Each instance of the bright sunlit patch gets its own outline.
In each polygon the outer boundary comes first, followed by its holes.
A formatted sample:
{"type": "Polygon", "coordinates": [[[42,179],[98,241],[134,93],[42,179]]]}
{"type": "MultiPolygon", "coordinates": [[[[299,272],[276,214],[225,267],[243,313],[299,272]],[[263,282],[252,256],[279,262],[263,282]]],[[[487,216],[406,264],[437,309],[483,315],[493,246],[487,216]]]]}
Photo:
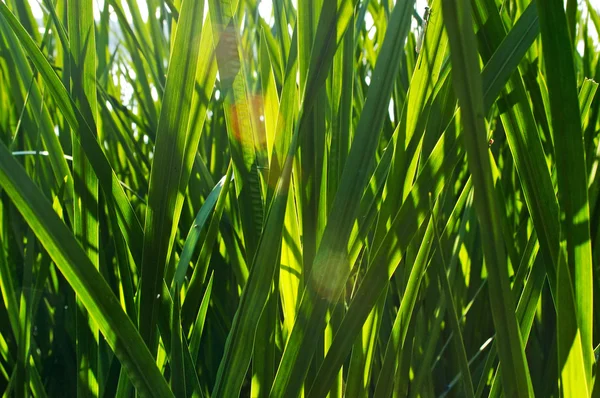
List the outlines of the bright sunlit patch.
{"type": "Polygon", "coordinates": [[[374,20],[370,12],[365,13],[365,27],[368,33],[368,35],[369,39],[373,40],[377,32],[377,30],[375,26],[374,25],[374,20]]]}
{"type": "Polygon", "coordinates": [[[327,248],[320,253],[320,256],[323,261],[319,261],[319,253],[315,259],[314,267],[310,275],[311,280],[310,283],[315,292],[318,296],[331,302],[335,301],[339,298],[339,294],[345,282],[347,273],[350,268],[347,255],[342,251],[338,251],[334,249],[327,248]],[[332,267],[330,264],[336,264],[332,267]]]}
{"type": "MultiPolygon", "coordinates": [[[[141,1],[136,3],[136,4],[138,8],[139,14],[143,22],[147,22],[149,14],[146,2],[145,1],[141,1]]],[[[133,18],[130,10],[128,6],[127,2],[121,2],[121,6],[126,19],[129,24],[133,24],[133,18]]]]}
{"type": "Polygon", "coordinates": [[[585,50],[585,44],[584,40],[579,40],[577,44],[577,51],[579,54],[583,54],[585,50]]]}
{"type": "Polygon", "coordinates": [[[146,1],[139,1],[141,2],[137,2],[138,7],[141,17],[144,22],[147,22],[149,14],[147,6],[146,1]]]}
{"type": "Polygon", "coordinates": [[[369,31],[374,25],[374,21],[372,16],[370,12],[367,12],[365,15],[364,21],[366,30],[369,31]]]}
{"type": "Polygon", "coordinates": [[[122,10],[125,17],[129,24],[133,23],[133,19],[129,8],[127,3],[126,2],[122,2],[121,5],[122,10]]]}
{"type": "Polygon", "coordinates": [[[117,72],[116,68],[113,68],[111,72],[112,72],[112,75],[113,83],[116,87],[119,83],[119,77],[117,73],[115,72],[117,72]]]}
{"type": "Polygon", "coordinates": [[[421,12],[426,8],[424,7],[428,7],[430,3],[430,1],[426,0],[416,0],[415,5],[417,11],[421,12]]]}
{"type": "Polygon", "coordinates": [[[118,18],[116,14],[112,5],[109,5],[109,20],[113,23],[118,23],[118,18]]]}
{"type": "Polygon", "coordinates": [[[246,23],[247,19],[246,17],[246,13],[244,13],[242,17],[241,29],[243,32],[246,28],[246,23]]]}
{"type": "Polygon", "coordinates": [[[129,103],[133,97],[134,92],[133,88],[127,79],[126,79],[124,75],[120,75],[121,97],[122,102],[125,103],[129,103]]]}
{"type": "MultiPolygon", "coordinates": [[[[417,0],[415,3],[415,9],[418,14],[422,17],[426,7],[429,7],[430,1],[424,0],[417,0]]],[[[419,26],[416,19],[412,17],[411,26],[411,31],[416,32],[418,32],[414,34],[418,34],[419,26]]]]}
{"type": "Polygon", "coordinates": [[[40,5],[37,0],[29,0],[30,5],[33,17],[36,19],[40,20],[43,18],[44,14],[42,9],[40,5]]]}
{"type": "Polygon", "coordinates": [[[484,342],[480,348],[480,351],[482,351],[491,343],[493,339],[491,338],[490,338],[484,342]]]}
{"type": "Polygon", "coordinates": [[[93,9],[94,19],[95,21],[99,21],[101,17],[101,12],[104,8],[105,4],[105,1],[103,0],[95,0],[93,9]]]}
{"type": "MultiPolygon", "coordinates": [[[[598,32],[595,28],[595,25],[590,21],[588,31],[589,38],[591,39],[592,45],[594,49],[597,47],[598,37],[598,32]]],[[[589,13],[587,8],[587,4],[584,2],[579,6],[582,14],[582,19],[586,19],[589,18],[589,13]]],[[[583,39],[578,40],[576,49],[579,54],[583,56],[585,49],[585,43],[583,39]]],[[[595,9],[597,13],[600,12],[600,0],[590,0],[590,5],[595,9]]]]}
{"type": "Polygon", "coordinates": [[[259,13],[262,18],[271,26],[274,22],[272,6],[272,1],[268,0],[262,0],[259,5],[258,8],[259,13]]]}

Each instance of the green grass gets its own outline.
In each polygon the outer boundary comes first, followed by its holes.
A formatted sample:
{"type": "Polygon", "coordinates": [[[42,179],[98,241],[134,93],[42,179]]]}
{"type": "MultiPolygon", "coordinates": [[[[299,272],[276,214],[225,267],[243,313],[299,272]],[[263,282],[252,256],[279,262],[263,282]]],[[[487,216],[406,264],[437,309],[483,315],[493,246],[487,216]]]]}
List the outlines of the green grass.
{"type": "Polygon", "coordinates": [[[559,1],[433,0],[423,47],[414,51],[424,12],[410,0],[41,0],[43,18],[35,18],[29,1],[4,0],[0,4],[0,388],[4,397],[48,396],[285,397],[591,396],[600,393],[595,382],[600,313],[592,303],[600,298],[600,98],[596,97],[600,68],[597,36],[600,16],[590,5],[559,1]],[[271,6],[271,16],[259,11],[262,2],[271,6]]]}

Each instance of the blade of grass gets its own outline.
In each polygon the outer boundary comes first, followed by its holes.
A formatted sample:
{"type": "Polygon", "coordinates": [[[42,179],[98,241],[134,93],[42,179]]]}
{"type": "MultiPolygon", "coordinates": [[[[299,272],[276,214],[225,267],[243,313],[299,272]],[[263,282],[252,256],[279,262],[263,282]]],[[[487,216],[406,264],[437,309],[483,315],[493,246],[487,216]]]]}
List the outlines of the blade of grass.
{"type": "Polygon", "coordinates": [[[482,239],[490,290],[490,301],[497,334],[501,364],[511,372],[503,372],[503,382],[505,393],[510,396],[523,396],[532,394],[532,387],[522,341],[515,317],[515,307],[510,290],[506,268],[507,261],[500,223],[499,207],[495,195],[492,179],[485,128],[482,86],[476,49],[477,47],[470,14],[470,5],[465,1],[448,1],[443,3],[444,20],[448,31],[453,69],[454,86],[461,105],[461,113],[465,127],[464,142],[475,191],[475,206],[482,230],[487,232],[482,239]]]}
{"type": "Polygon", "coordinates": [[[233,170],[230,164],[226,175],[223,180],[224,184],[219,194],[214,213],[212,218],[197,261],[188,286],[182,307],[182,323],[185,332],[195,318],[197,322],[199,308],[202,304],[200,295],[202,286],[207,274],[213,247],[217,238],[218,229],[222,216],[226,199],[229,192],[229,188],[231,183],[233,170]]]}
{"type": "MultiPolygon", "coordinates": [[[[408,32],[412,2],[407,0],[397,3],[391,18],[392,23],[388,28],[370,90],[372,94],[367,100],[341,180],[340,185],[332,206],[336,210],[331,213],[320,245],[321,249],[316,254],[313,270],[302,298],[297,319],[285,349],[271,392],[272,396],[296,395],[300,390],[310,363],[318,334],[328,306],[337,301],[350,272],[348,261],[348,241],[364,189],[368,181],[370,168],[373,163],[374,153],[391,93],[391,87],[387,82],[396,74],[399,64],[400,49],[408,32]],[[298,322],[299,318],[305,322],[298,322]]],[[[304,94],[312,99],[312,92],[307,89],[304,94]]],[[[321,74],[327,73],[320,67],[321,74]]]]}
{"type": "Polygon", "coordinates": [[[176,269],[172,284],[177,284],[182,285],[190,262],[201,234],[200,233],[214,208],[224,186],[226,176],[224,176],[213,189],[198,212],[186,238],[176,269]]]}
{"type": "Polygon", "coordinates": [[[131,321],[123,311],[117,299],[70,232],[56,214],[37,187],[32,182],[20,165],[16,163],[4,144],[0,142],[0,183],[6,192],[29,223],[38,238],[96,322],[113,351],[127,371],[130,378],[139,391],[150,396],[172,396],[170,390],[143,341],[131,321]]]}
{"type": "MultiPolygon", "coordinates": [[[[32,82],[30,91],[29,100],[33,109],[42,109],[41,113],[38,118],[38,122],[43,138],[56,178],[57,185],[66,184],[64,203],[72,203],[73,187],[73,179],[58,138],[54,132],[52,121],[48,108],[43,102],[43,97],[42,93],[24,53],[23,49],[19,46],[17,37],[10,31],[9,26],[5,24],[1,24],[0,29],[3,33],[11,52],[11,60],[15,63],[16,71],[20,75],[23,82],[32,82]]],[[[71,214],[72,210],[68,212],[71,214]]]]}
{"type": "Polygon", "coordinates": [[[183,349],[182,334],[180,318],[180,305],[179,284],[175,284],[174,289],[175,293],[173,296],[173,309],[171,319],[171,348],[170,357],[171,379],[171,387],[175,396],[180,397],[187,397],[188,395],[186,388],[186,372],[185,370],[183,349]]]}
{"type": "MultiPolygon", "coordinates": [[[[546,164],[544,151],[537,130],[536,123],[526,93],[522,79],[517,72],[507,73],[513,69],[533,40],[538,21],[535,3],[531,3],[505,38],[500,43],[500,39],[504,34],[504,28],[500,17],[492,1],[482,1],[472,3],[475,10],[475,18],[486,38],[480,41],[483,55],[490,58],[482,74],[482,82],[498,89],[502,87],[502,82],[508,80],[502,92],[502,98],[498,101],[504,111],[500,116],[524,193],[526,203],[541,243],[544,256],[548,261],[547,271],[550,281],[555,281],[559,238],[558,204],[554,199],[555,195],[549,170],[546,164]],[[493,65],[504,64],[496,61],[504,59],[504,54],[509,52],[513,54],[512,60],[506,62],[507,68],[498,71],[492,70],[493,65]]],[[[495,98],[490,96],[488,100],[495,98]]]]}
{"type": "MultiPolygon", "coordinates": [[[[88,126],[96,126],[97,114],[96,71],[96,45],[92,0],[77,0],[69,3],[68,10],[68,24],[70,32],[77,32],[70,35],[70,54],[71,94],[75,104],[83,116],[88,126]]],[[[93,130],[91,136],[74,129],[71,133],[79,137],[73,139],[74,209],[73,232],[95,267],[99,268],[99,255],[100,251],[99,238],[98,180],[86,155],[85,148],[79,143],[88,140],[97,140],[97,132],[93,130]]],[[[78,300],[78,310],[76,314],[78,372],[77,397],[89,397],[98,395],[99,389],[97,378],[98,372],[98,328],[87,314],[82,302],[78,300]]]]}
{"type": "Polygon", "coordinates": [[[209,279],[201,303],[194,325],[191,331],[189,350],[193,360],[197,361],[198,356],[200,349],[200,343],[202,335],[203,330],[205,325],[206,316],[211,297],[214,273],[213,273],[209,279]]]}
{"type": "Polygon", "coordinates": [[[273,198],[269,207],[265,225],[251,271],[234,318],[232,328],[228,336],[213,392],[214,396],[234,396],[238,395],[252,355],[253,345],[247,342],[254,341],[257,320],[267,300],[270,284],[274,273],[280,246],[281,232],[284,220],[293,159],[298,143],[298,132],[304,121],[303,111],[308,111],[314,105],[315,93],[318,92],[317,86],[324,83],[324,78],[319,77],[323,69],[327,70],[331,64],[335,50],[339,44],[347,27],[352,11],[352,1],[343,1],[339,7],[337,13],[332,14],[322,13],[317,36],[313,50],[312,62],[296,125],[286,159],[273,198]]]}
{"type": "MultiPolygon", "coordinates": [[[[565,393],[573,389],[583,388],[579,372],[583,366],[585,381],[585,391],[590,392],[592,387],[592,368],[594,361],[592,341],[593,315],[593,285],[587,177],[579,103],[577,96],[577,85],[573,59],[572,38],[570,38],[563,4],[559,1],[545,0],[538,9],[542,39],[550,104],[552,130],[554,138],[561,224],[561,242],[566,239],[566,262],[560,270],[574,289],[576,326],[561,330],[559,337],[559,366],[563,371],[561,379],[565,393]],[[581,337],[581,353],[577,352],[576,340],[581,337]],[[573,356],[579,354],[583,363],[577,364],[573,356]]],[[[567,322],[572,315],[569,303],[560,303],[565,305],[564,310],[557,310],[557,316],[567,322]]],[[[563,287],[559,286],[566,300],[570,302],[570,296],[563,287]]]]}
{"type": "Polygon", "coordinates": [[[405,343],[414,308],[421,284],[422,279],[425,273],[430,251],[434,240],[434,221],[430,218],[424,235],[422,239],[422,243],[419,247],[417,256],[410,272],[410,274],[394,324],[390,338],[387,343],[380,373],[373,396],[378,398],[390,396],[393,390],[394,382],[395,369],[398,365],[398,361],[394,359],[400,356],[399,355],[405,343]]]}
{"type": "Polygon", "coordinates": [[[263,213],[265,209],[260,177],[265,171],[266,148],[259,132],[258,117],[255,107],[257,99],[253,97],[248,86],[245,61],[240,55],[240,37],[238,29],[238,18],[235,12],[237,1],[225,2],[209,0],[210,17],[213,29],[213,40],[224,98],[223,107],[225,114],[229,143],[234,169],[236,195],[242,223],[242,229],[246,251],[246,260],[249,264],[254,257],[263,225],[263,213]]]}
{"type": "Polygon", "coordinates": [[[165,95],[159,118],[154,157],[150,175],[148,201],[144,234],[144,244],[141,269],[142,277],[140,296],[139,329],[151,352],[155,354],[159,306],[156,297],[160,294],[166,265],[169,260],[183,204],[180,186],[187,152],[196,152],[197,148],[186,145],[189,117],[200,50],[200,41],[202,26],[196,17],[203,14],[204,2],[200,0],[185,0],[182,6],[173,49],[171,54],[168,77],[165,89],[165,95]]]}
{"type": "Polygon", "coordinates": [[[455,305],[455,301],[452,292],[447,273],[448,269],[446,262],[440,234],[437,229],[437,223],[432,203],[430,205],[433,223],[434,235],[438,245],[437,252],[441,260],[437,268],[439,280],[443,290],[445,299],[449,306],[449,321],[454,337],[456,355],[458,356],[459,369],[462,376],[463,384],[463,392],[466,397],[474,397],[473,385],[470,372],[459,320],[455,305]]]}
{"type": "MultiPolygon", "coordinates": [[[[138,261],[142,248],[141,242],[143,234],[142,228],[129,201],[126,196],[120,183],[97,141],[93,139],[86,139],[80,143],[84,147],[85,152],[93,167],[103,190],[118,214],[122,232],[134,256],[138,261]]],[[[4,3],[0,3],[0,13],[16,35],[27,54],[43,78],[49,90],[71,128],[79,131],[87,137],[93,137],[93,127],[89,126],[81,113],[75,106],[65,87],[58,77],[45,57],[25,30],[4,3]]]]}

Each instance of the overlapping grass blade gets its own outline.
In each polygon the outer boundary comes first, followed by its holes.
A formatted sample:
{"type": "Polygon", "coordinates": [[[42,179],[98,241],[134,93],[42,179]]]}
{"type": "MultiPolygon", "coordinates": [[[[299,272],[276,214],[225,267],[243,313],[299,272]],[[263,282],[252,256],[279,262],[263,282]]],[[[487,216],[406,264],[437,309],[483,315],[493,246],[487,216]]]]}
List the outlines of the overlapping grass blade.
{"type": "Polygon", "coordinates": [[[174,44],[165,91],[165,96],[159,119],[155,147],[155,152],[150,175],[148,199],[144,232],[144,245],[141,270],[143,279],[140,294],[139,328],[145,341],[153,354],[157,343],[155,339],[159,308],[156,298],[160,293],[166,265],[170,258],[174,239],[183,202],[183,194],[180,190],[180,185],[186,164],[186,153],[195,153],[197,148],[187,144],[187,132],[194,86],[199,59],[202,24],[198,23],[197,16],[203,14],[204,1],[196,0],[188,0],[183,3],[174,44]]]}
{"type": "MultiPolygon", "coordinates": [[[[593,318],[593,280],[586,165],[575,71],[572,46],[563,5],[557,1],[543,1],[543,7],[538,8],[549,96],[552,128],[554,138],[561,226],[561,242],[566,241],[566,262],[558,269],[573,288],[576,324],[559,330],[559,368],[562,372],[561,379],[565,393],[581,388],[580,372],[583,367],[585,375],[585,390],[588,394],[592,389],[592,367],[594,360],[592,340],[593,318]],[[581,339],[580,354],[577,350],[579,337],[581,339]],[[582,355],[575,360],[572,355],[582,355]],[[577,364],[577,360],[583,360],[582,364],[577,364]]],[[[567,324],[572,316],[569,290],[560,284],[557,288],[563,293],[564,303],[558,303],[557,316],[567,324]]],[[[575,26],[571,26],[571,34],[575,26]]]]}
{"type": "Polygon", "coordinates": [[[122,231],[135,258],[141,255],[142,228],[120,183],[101,148],[97,141],[93,139],[86,139],[93,137],[93,128],[89,126],[83,116],[75,107],[66,89],[44,56],[19,22],[10,11],[4,3],[0,3],[0,13],[16,35],[28,56],[44,79],[48,89],[53,96],[64,117],[72,129],[77,130],[87,138],[81,143],[104,192],[106,192],[106,197],[111,200],[119,217],[119,222],[122,227],[122,231]]]}
{"type": "Polygon", "coordinates": [[[565,14],[558,1],[432,0],[426,31],[422,5],[408,0],[105,0],[5,0],[0,7],[0,233],[0,394],[28,396],[80,395],[129,397],[136,395],[176,396],[433,396],[594,395],[592,342],[593,305],[592,263],[600,259],[598,130],[600,65],[595,35],[600,19],[588,2],[569,1],[565,14]],[[587,200],[587,212],[567,207],[587,200]],[[414,51],[419,33],[425,33],[421,51],[414,51]]]}
{"type": "Polygon", "coordinates": [[[386,82],[397,73],[400,48],[408,32],[408,24],[412,2],[403,0],[395,6],[391,19],[392,23],[388,28],[380,57],[375,71],[371,88],[373,94],[367,100],[355,136],[354,142],[341,178],[340,185],[332,206],[334,210],[330,215],[312,271],[302,298],[298,316],[285,350],[271,393],[273,395],[297,394],[305,376],[311,359],[315,341],[328,306],[338,300],[351,268],[348,262],[348,241],[360,203],[360,199],[369,177],[368,170],[372,167],[374,152],[391,92],[391,87],[386,82]],[[305,320],[301,324],[298,319],[305,320]]]}
{"type": "Polygon", "coordinates": [[[485,123],[483,107],[483,93],[476,50],[475,37],[469,12],[470,6],[464,1],[450,1],[443,4],[444,19],[449,32],[454,85],[461,107],[461,111],[464,127],[464,141],[475,190],[475,204],[481,229],[487,232],[482,238],[490,289],[490,298],[499,347],[500,359],[506,369],[510,369],[510,374],[503,372],[503,382],[505,393],[512,396],[531,395],[532,387],[521,338],[514,314],[515,306],[510,290],[506,268],[507,261],[502,233],[500,229],[500,219],[499,208],[492,183],[491,169],[485,133],[485,123]]]}
{"type": "MultiPolygon", "coordinates": [[[[88,0],[80,0],[72,2],[68,10],[68,21],[69,31],[79,33],[71,35],[69,43],[71,86],[71,95],[76,106],[83,116],[87,125],[80,125],[81,130],[97,125],[96,62],[96,46],[92,2],[88,0]]],[[[73,232],[95,267],[99,267],[100,248],[99,241],[99,192],[98,181],[81,143],[87,140],[98,140],[98,132],[93,130],[91,136],[74,129],[71,134],[77,135],[79,139],[73,139],[73,159],[74,195],[73,232]]],[[[99,388],[95,374],[98,374],[98,328],[89,318],[82,302],[78,300],[78,309],[76,317],[77,329],[77,353],[79,374],[77,387],[79,397],[97,396],[99,388]]]]}
{"type": "Polygon", "coordinates": [[[99,327],[107,341],[127,371],[130,378],[139,391],[149,396],[172,396],[169,388],[134,325],[121,308],[119,302],[80,246],[53,210],[43,195],[13,158],[4,144],[0,143],[0,183],[20,211],[31,224],[31,228],[65,277],[99,327]]]}
{"type": "MultiPolygon", "coordinates": [[[[225,348],[225,352],[220,365],[213,394],[217,396],[227,396],[238,394],[244,377],[249,365],[253,347],[248,341],[254,342],[256,327],[256,320],[264,307],[269,291],[266,286],[270,286],[277,260],[281,238],[293,162],[293,157],[296,152],[298,143],[298,132],[303,122],[302,110],[298,118],[289,148],[273,198],[270,204],[265,222],[265,228],[261,236],[251,273],[242,295],[225,348]]],[[[313,52],[317,60],[315,68],[310,68],[304,95],[301,102],[307,109],[314,105],[314,94],[306,94],[318,91],[313,85],[323,84],[322,80],[315,77],[322,73],[320,68],[328,68],[350,19],[347,14],[352,11],[348,1],[344,1],[338,9],[339,13],[321,15],[319,40],[315,41],[313,52]],[[337,20],[332,29],[331,24],[337,20]]]]}

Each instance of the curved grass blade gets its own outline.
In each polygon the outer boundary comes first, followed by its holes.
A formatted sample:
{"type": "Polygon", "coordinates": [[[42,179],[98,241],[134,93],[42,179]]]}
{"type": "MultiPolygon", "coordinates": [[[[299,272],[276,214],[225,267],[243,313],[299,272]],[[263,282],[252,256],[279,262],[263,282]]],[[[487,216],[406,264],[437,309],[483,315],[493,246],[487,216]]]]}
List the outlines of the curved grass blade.
{"type": "Polygon", "coordinates": [[[199,313],[199,305],[201,308],[201,288],[204,282],[212,253],[213,247],[217,238],[220,223],[229,189],[232,179],[233,168],[230,163],[226,176],[224,178],[224,185],[220,192],[216,205],[215,210],[202,246],[200,254],[189,283],[183,303],[182,308],[182,324],[185,332],[193,321],[198,319],[199,313]]]}
{"type": "Polygon", "coordinates": [[[484,88],[484,97],[489,101],[484,104],[484,109],[489,109],[497,97],[493,96],[486,97],[487,92],[500,92],[504,87],[516,68],[539,34],[539,21],[535,2],[531,2],[507,35],[502,39],[504,31],[498,14],[487,16],[495,11],[489,11],[489,1],[478,1],[475,14],[481,21],[487,21],[487,25],[481,24],[482,33],[487,33],[488,40],[486,44],[493,47],[488,50],[494,51],[482,71],[482,83],[484,88]]]}
{"type": "Polygon", "coordinates": [[[214,272],[210,277],[206,287],[194,325],[191,331],[191,334],[189,348],[191,356],[195,363],[197,360],[200,349],[200,343],[202,335],[203,330],[205,325],[206,315],[210,301],[211,297],[213,282],[214,272]]]}
{"type": "Polygon", "coordinates": [[[175,275],[172,283],[177,284],[181,286],[183,284],[185,275],[197,244],[200,237],[200,233],[213,210],[216,204],[225,183],[226,176],[224,176],[213,189],[206,199],[203,205],[198,212],[194,221],[188,233],[175,271],[175,275]]]}
{"type": "MultiPolygon", "coordinates": [[[[441,86],[443,81],[447,80],[447,74],[441,73],[447,56],[447,36],[443,28],[443,19],[437,3],[432,2],[430,17],[427,26],[427,33],[424,39],[423,51],[419,53],[417,63],[420,67],[415,68],[410,79],[409,88],[397,130],[393,135],[394,153],[389,177],[385,188],[388,193],[384,199],[379,214],[379,221],[376,229],[375,242],[380,242],[388,231],[387,226],[392,222],[397,211],[397,202],[406,198],[411,189],[416,176],[418,161],[421,150],[411,149],[420,147],[426,121],[429,116],[431,104],[436,95],[435,88],[441,86]]],[[[438,136],[431,140],[431,146],[436,144],[438,136]]]]}

